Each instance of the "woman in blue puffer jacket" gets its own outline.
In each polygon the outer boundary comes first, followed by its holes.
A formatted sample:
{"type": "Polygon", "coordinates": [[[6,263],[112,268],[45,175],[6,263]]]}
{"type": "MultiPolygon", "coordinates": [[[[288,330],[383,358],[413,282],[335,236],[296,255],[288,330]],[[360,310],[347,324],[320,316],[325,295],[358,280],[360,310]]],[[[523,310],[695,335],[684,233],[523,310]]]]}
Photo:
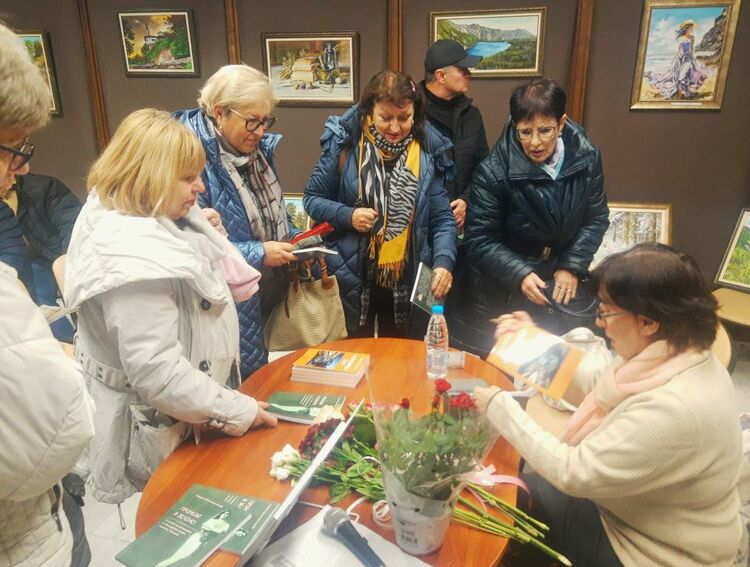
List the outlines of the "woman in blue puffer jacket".
{"type": "Polygon", "coordinates": [[[272,113],[276,103],[269,81],[263,73],[246,65],[228,65],[219,69],[203,86],[198,101],[200,108],[178,112],[173,115],[195,132],[203,144],[207,161],[201,177],[207,191],[199,196],[199,206],[217,211],[228,233],[228,238],[238,249],[247,262],[262,273],[260,293],[237,305],[240,326],[241,372],[243,380],[268,361],[262,324],[286,289],[286,264],[297,260],[291,252],[292,245],[284,241],[297,232],[289,219],[272,155],[282,136],[268,132],[277,119],[272,113]]]}
{"type": "Polygon", "coordinates": [[[437,298],[443,298],[451,287],[456,251],[456,228],[444,182],[446,173],[452,172],[453,164],[444,156],[451,143],[424,120],[423,96],[407,76],[388,70],[376,74],[365,88],[360,102],[343,115],[328,118],[321,139],[321,156],[306,187],[303,202],[308,215],[317,222],[329,221],[335,228],[327,243],[339,253],[328,257],[329,268],[338,278],[349,336],[373,336],[376,318],[379,336],[405,336],[414,320],[409,297],[420,261],[433,268],[432,290],[437,298]]]}

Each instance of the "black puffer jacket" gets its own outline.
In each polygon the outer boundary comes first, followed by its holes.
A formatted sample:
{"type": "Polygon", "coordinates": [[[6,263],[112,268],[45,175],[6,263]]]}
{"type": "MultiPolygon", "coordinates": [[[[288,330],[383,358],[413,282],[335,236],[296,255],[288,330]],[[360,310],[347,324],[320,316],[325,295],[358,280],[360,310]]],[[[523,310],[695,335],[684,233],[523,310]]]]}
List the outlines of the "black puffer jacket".
{"type": "Polygon", "coordinates": [[[565,269],[584,276],[609,224],[607,200],[603,187],[603,174],[600,152],[589,140],[582,127],[568,119],[563,130],[565,154],[561,172],[555,180],[526,157],[509,121],[490,154],[476,169],[470,188],[470,203],[466,225],[467,263],[475,321],[483,321],[504,312],[512,294],[518,294],[523,277],[534,271],[543,279],[551,278],[555,269],[565,269]]]}
{"type": "Polygon", "coordinates": [[[450,201],[461,198],[468,202],[469,197],[468,192],[469,183],[475,168],[489,153],[485,129],[480,111],[472,104],[472,100],[463,95],[447,101],[435,96],[427,89],[424,80],[418,85],[425,95],[425,107],[427,118],[442,134],[453,142],[453,147],[448,151],[450,160],[454,162],[456,170],[455,177],[445,182],[450,201]]]}

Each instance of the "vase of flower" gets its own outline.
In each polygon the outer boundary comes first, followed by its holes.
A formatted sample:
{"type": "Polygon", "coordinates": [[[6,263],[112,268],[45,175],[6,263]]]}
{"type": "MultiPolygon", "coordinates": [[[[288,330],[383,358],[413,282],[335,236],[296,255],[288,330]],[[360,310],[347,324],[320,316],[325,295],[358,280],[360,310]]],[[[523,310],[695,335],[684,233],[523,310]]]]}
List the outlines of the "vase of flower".
{"type": "Polygon", "coordinates": [[[444,539],[458,495],[464,484],[462,476],[471,471],[482,461],[494,437],[491,426],[482,412],[478,411],[472,397],[465,393],[450,393],[451,384],[443,379],[432,381],[425,378],[423,398],[392,400],[387,397],[394,394],[392,386],[370,383],[370,388],[378,454],[384,485],[398,545],[405,551],[414,555],[426,555],[439,549],[444,539]]]}

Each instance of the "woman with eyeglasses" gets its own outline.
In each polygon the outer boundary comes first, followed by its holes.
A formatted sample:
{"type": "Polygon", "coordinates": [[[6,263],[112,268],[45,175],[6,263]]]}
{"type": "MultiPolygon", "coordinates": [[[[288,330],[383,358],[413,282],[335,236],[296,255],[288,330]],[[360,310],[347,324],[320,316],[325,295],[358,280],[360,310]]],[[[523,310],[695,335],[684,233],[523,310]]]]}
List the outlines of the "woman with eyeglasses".
{"type": "Polygon", "coordinates": [[[336,230],[328,238],[329,246],[339,251],[327,261],[338,280],[349,336],[373,336],[377,319],[378,337],[401,337],[411,334],[423,335],[427,320],[421,321],[418,309],[410,309],[409,297],[420,261],[434,270],[430,289],[438,299],[444,298],[452,286],[452,271],[456,255],[456,227],[444,182],[446,174],[454,165],[445,155],[451,143],[424,119],[424,96],[409,77],[386,69],[373,76],[364,89],[359,103],[340,116],[332,116],[326,122],[321,139],[321,155],[305,188],[304,207],[312,219],[330,222],[336,230]]]}
{"type": "Polygon", "coordinates": [[[286,290],[286,265],[296,259],[291,253],[292,247],[286,240],[297,232],[288,216],[274,161],[274,151],[282,136],[268,132],[276,122],[274,111],[276,103],[268,78],[261,72],[246,65],[228,65],[221,68],[207,80],[200,92],[197,109],[176,112],[175,116],[198,135],[206,152],[207,162],[201,176],[207,191],[199,197],[199,206],[212,209],[208,214],[221,218],[229,238],[249,264],[262,272],[260,293],[249,300],[237,305],[241,336],[241,371],[243,380],[267,362],[267,353],[264,340],[263,323],[286,290]]]}
{"type": "MultiPolygon", "coordinates": [[[[737,486],[742,456],[742,444],[733,384],[725,368],[710,351],[718,330],[717,301],[708,289],[694,260],[662,244],[643,244],[605,259],[593,272],[592,281],[600,303],[597,320],[617,355],[612,362],[595,372],[589,388],[559,439],[543,430],[510,395],[495,388],[478,388],[475,393],[490,420],[535,471],[526,475],[536,516],[550,526],[549,545],[569,557],[574,565],[631,566],[657,565],[702,566],[733,565],[742,534],[737,486]]],[[[518,312],[502,316],[496,331],[498,335],[515,330],[531,320],[527,313],[518,312]]],[[[518,565],[541,565],[539,561],[525,556],[518,565]]]]}
{"type": "Polygon", "coordinates": [[[590,141],[584,129],[565,115],[566,96],[562,88],[553,80],[541,78],[515,88],[510,99],[510,118],[489,156],[476,168],[470,187],[470,206],[464,234],[468,249],[467,267],[471,288],[471,301],[449,311],[453,316],[450,326],[455,346],[484,355],[493,344],[491,317],[518,309],[529,311],[541,326],[561,334],[581,324],[568,322],[549,308],[550,299],[566,306],[581,293],[579,283],[587,275],[589,266],[609,224],[600,152],[590,141]]]}

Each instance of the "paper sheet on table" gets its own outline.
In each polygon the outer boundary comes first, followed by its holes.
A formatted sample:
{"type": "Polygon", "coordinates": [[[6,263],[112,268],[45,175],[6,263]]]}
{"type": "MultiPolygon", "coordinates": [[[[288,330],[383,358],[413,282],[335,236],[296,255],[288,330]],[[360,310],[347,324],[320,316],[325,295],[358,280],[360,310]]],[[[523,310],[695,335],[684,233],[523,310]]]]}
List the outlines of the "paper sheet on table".
{"type": "MultiPolygon", "coordinates": [[[[251,561],[251,567],[308,567],[322,565],[326,567],[351,567],[360,563],[355,555],[339,540],[325,534],[322,530],[324,515],[330,507],[326,505],[314,518],[267,547],[251,561]]],[[[370,546],[387,566],[410,567],[428,567],[426,563],[404,552],[394,544],[363,525],[354,523],[359,533],[366,538],[370,546]]]]}

